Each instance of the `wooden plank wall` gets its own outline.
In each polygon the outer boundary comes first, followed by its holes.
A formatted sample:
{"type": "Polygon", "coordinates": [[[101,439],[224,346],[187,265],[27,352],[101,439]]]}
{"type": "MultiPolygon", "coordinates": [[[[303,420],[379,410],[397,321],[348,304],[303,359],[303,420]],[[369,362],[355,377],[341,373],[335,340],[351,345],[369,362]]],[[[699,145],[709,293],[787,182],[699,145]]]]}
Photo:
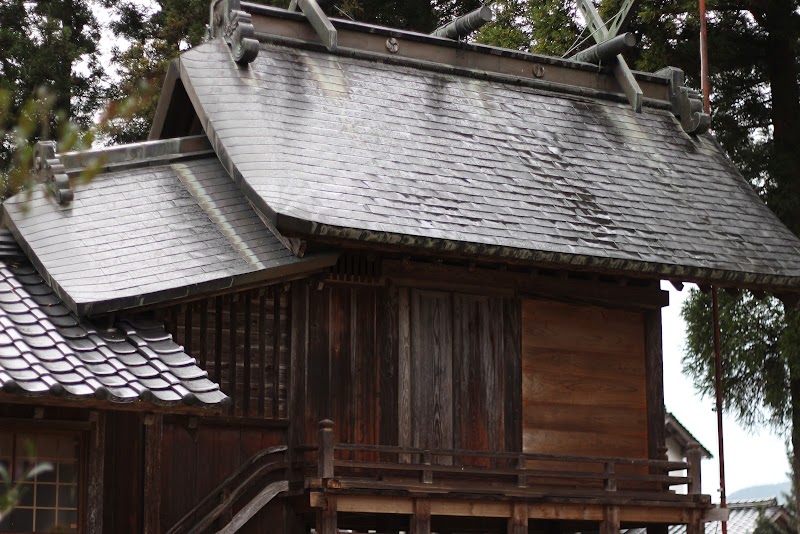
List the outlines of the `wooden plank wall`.
{"type": "MultiPolygon", "coordinates": [[[[286,442],[285,431],[281,428],[262,428],[221,422],[217,424],[202,423],[199,428],[189,429],[184,418],[180,418],[163,426],[161,485],[161,514],[160,521],[162,532],[167,530],[251,456],[262,449],[286,442]]],[[[263,531],[263,522],[269,511],[263,510],[239,532],[246,533],[263,531]]]]}
{"type": "Polygon", "coordinates": [[[245,418],[288,419],[287,390],[289,359],[290,327],[289,295],[281,284],[267,287],[226,295],[157,310],[156,316],[165,322],[168,331],[178,343],[184,346],[187,352],[198,360],[199,365],[209,373],[209,378],[221,385],[223,391],[234,400],[228,415],[245,418]]]}
{"type": "Polygon", "coordinates": [[[521,450],[521,377],[518,302],[514,299],[422,290],[391,286],[376,287],[326,283],[323,288],[308,286],[308,345],[304,357],[306,373],[304,404],[306,442],[316,443],[319,419],[328,418],[334,420],[334,440],[342,442],[414,446],[426,448],[459,448],[481,450],[521,450]]]}
{"type": "Polygon", "coordinates": [[[305,384],[305,418],[306,442],[317,443],[318,422],[322,419],[334,420],[334,441],[341,442],[375,444],[380,443],[381,365],[378,344],[378,295],[385,296],[386,288],[330,283],[321,288],[308,287],[308,340],[305,369],[307,374],[305,384]]]}
{"type": "Polygon", "coordinates": [[[400,396],[409,398],[410,402],[399,402],[399,444],[427,448],[449,448],[473,450],[518,451],[521,447],[520,399],[521,381],[518,301],[510,298],[400,288],[400,303],[408,301],[408,309],[401,305],[399,313],[400,324],[409,323],[405,329],[410,340],[408,350],[400,351],[399,368],[407,370],[401,373],[400,396]]]}
{"type": "Polygon", "coordinates": [[[525,299],[522,304],[522,339],[524,452],[569,455],[647,458],[648,449],[643,314],[635,312],[589,306],[581,306],[525,299]]]}

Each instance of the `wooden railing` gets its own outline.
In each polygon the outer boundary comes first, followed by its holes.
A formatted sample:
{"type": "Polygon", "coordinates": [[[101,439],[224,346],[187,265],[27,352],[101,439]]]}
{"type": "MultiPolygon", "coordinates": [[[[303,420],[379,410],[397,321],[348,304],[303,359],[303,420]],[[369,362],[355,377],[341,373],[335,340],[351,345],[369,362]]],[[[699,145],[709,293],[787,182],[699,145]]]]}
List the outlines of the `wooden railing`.
{"type": "Polygon", "coordinates": [[[320,424],[318,445],[298,447],[299,456],[308,459],[304,464],[306,475],[321,486],[342,489],[375,489],[424,491],[427,486],[433,491],[463,492],[473,494],[499,494],[518,496],[612,497],[667,501],[700,501],[700,453],[690,450],[689,461],[679,461],[558,455],[420,448],[378,445],[334,443],[333,422],[324,419],[320,424]],[[671,487],[687,486],[687,494],[676,494],[671,487]],[[686,471],[686,475],[673,475],[673,471],[686,471]]]}

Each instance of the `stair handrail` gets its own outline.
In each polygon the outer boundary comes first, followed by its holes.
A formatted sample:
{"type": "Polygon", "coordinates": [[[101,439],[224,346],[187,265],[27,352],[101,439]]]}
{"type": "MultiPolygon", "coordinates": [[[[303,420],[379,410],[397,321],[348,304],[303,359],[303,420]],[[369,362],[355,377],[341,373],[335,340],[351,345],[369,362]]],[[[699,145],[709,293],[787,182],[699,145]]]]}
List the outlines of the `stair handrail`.
{"type": "Polygon", "coordinates": [[[192,520],[198,512],[215,499],[220,499],[228,487],[245,472],[252,468],[265,457],[280,453],[284,453],[289,449],[285,444],[269,447],[257,452],[226,478],[178,521],[173,527],[168,530],[166,534],[178,534],[198,532],[210,525],[229,506],[257,479],[266,474],[265,470],[273,471],[277,468],[283,468],[287,466],[285,458],[281,461],[267,463],[261,466],[241,483],[231,490],[228,497],[214,508],[194,525],[190,526],[192,520]]]}

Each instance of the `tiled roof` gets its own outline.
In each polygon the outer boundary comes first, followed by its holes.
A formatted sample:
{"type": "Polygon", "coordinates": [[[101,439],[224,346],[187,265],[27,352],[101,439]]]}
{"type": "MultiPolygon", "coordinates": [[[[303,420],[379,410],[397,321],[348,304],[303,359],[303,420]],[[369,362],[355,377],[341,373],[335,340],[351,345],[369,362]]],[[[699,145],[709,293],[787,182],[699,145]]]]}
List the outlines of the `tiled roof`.
{"type": "Polygon", "coordinates": [[[619,272],[645,272],[655,276],[795,287],[800,285],[800,242],[764,205],[711,137],[687,135],[669,110],[646,108],[638,115],[626,104],[401,65],[401,61],[385,62],[262,43],[256,60],[244,69],[235,64],[225,44],[218,40],[191,49],[180,57],[179,75],[219,155],[259,210],[275,215],[277,227],[313,235],[429,247],[466,254],[506,256],[536,262],[579,265],[619,272]]]}
{"type": "Polygon", "coordinates": [[[191,292],[212,291],[279,276],[287,270],[313,268],[315,258],[297,258],[264,224],[217,159],[212,156],[154,165],[146,160],[127,162],[124,169],[100,174],[89,183],[75,185],[75,200],[66,205],[56,204],[41,187],[29,199],[22,194],[4,203],[6,222],[37,267],[69,308],[81,315],[128,308],[185,296],[191,292]]]}
{"type": "MultiPolygon", "coordinates": [[[[732,534],[751,534],[755,530],[759,517],[763,514],[768,521],[775,523],[784,528],[788,526],[786,522],[789,517],[788,512],[778,504],[776,499],[763,499],[765,500],[732,502],[728,503],[729,513],[727,524],[727,533],[732,534]]],[[[705,534],[718,534],[722,533],[721,522],[710,522],[705,525],[705,534]]],[[[686,525],[671,525],[669,529],[669,534],[686,534],[686,525]]],[[[624,530],[624,534],[645,534],[646,529],[642,528],[624,530]]]]}
{"type": "Polygon", "coordinates": [[[687,448],[690,443],[694,442],[698,444],[700,448],[702,456],[706,458],[713,458],[713,454],[674,416],[671,412],[666,412],[665,419],[666,435],[677,440],[681,447],[687,448]]]}
{"type": "MultiPolygon", "coordinates": [[[[211,408],[227,405],[228,398],[184,350],[172,341],[159,321],[132,319],[118,321],[112,329],[102,330],[68,310],[27,261],[17,259],[20,254],[11,247],[0,246],[0,391],[30,396],[48,395],[79,400],[107,399],[117,403],[146,402],[161,405],[184,405],[211,408]]],[[[10,233],[0,228],[0,244],[9,243],[10,233]]]]}

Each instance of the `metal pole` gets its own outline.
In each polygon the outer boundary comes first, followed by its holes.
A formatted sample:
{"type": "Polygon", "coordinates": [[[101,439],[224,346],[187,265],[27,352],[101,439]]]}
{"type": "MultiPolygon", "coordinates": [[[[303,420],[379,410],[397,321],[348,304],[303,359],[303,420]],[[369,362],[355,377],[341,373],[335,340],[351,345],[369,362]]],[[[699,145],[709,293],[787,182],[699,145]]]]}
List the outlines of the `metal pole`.
{"type": "MultiPolygon", "coordinates": [[[[712,286],[712,295],[713,329],[715,364],[715,380],[716,408],[718,435],[719,472],[720,486],[720,507],[724,510],[727,506],[726,495],[724,453],[723,432],[723,420],[722,415],[723,411],[722,390],[722,370],[721,347],[719,317],[719,310],[718,287],[712,286]]],[[[722,534],[727,534],[727,522],[722,520],[722,534]]]]}
{"type": "Polygon", "coordinates": [[[707,33],[706,8],[705,0],[699,0],[700,32],[700,52],[701,74],[701,82],[703,97],[704,112],[710,115],[710,84],[708,58],[707,33]]]}

